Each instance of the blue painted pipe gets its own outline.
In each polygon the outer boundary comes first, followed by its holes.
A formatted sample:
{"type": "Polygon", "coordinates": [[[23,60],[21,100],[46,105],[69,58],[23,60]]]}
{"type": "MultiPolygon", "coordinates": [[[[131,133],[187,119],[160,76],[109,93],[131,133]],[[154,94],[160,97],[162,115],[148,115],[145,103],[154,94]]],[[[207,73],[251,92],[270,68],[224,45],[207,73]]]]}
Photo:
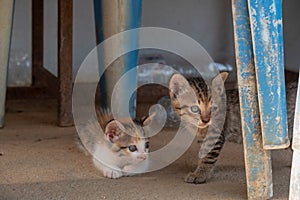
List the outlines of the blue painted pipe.
{"type": "MultiPolygon", "coordinates": [[[[94,0],[94,14],[96,30],[96,39],[97,45],[103,42],[103,32],[102,27],[103,29],[102,20],[102,0],[94,0]]],[[[105,77],[105,75],[104,74],[101,78],[100,76],[100,84],[101,102],[101,106],[103,107],[107,107],[107,99],[105,83],[106,82],[105,77]]],[[[100,74],[103,74],[104,66],[104,64],[103,55],[98,55],[99,69],[100,74]]],[[[97,48],[98,52],[98,54],[102,54],[100,53],[104,51],[99,51],[97,48]]],[[[97,47],[100,48],[100,47],[101,46],[97,47]]]]}
{"type": "MultiPolygon", "coordinates": [[[[125,6],[125,25],[124,29],[127,30],[131,29],[138,28],[140,27],[141,17],[142,0],[127,0],[125,6]]],[[[135,50],[125,55],[123,60],[124,62],[124,73],[137,66],[138,58],[138,50],[135,50]]],[[[139,44],[138,43],[138,32],[133,32],[135,33],[131,34],[127,40],[124,40],[128,43],[123,45],[133,45],[133,46],[138,48],[139,44]]],[[[135,116],[136,95],[136,91],[132,96],[129,103],[129,111],[132,117],[135,116]]],[[[137,77],[136,73],[129,77],[128,78],[127,84],[133,84],[137,85],[137,77]]],[[[129,88],[129,86],[124,85],[124,89],[129,88]]]]}
{"type": "MultiPolygon", "coordinates": [[[[108,38],[113,35],[129,29],[139,28],[141,19],[142,0],[124,0],[120,1],[102,0],[101,9],[102,7],[102,31],[104,40],[108,38]]],[[[125,55],[118,59],[112,64],[112,69],[108,68],[105,74],[105,87],[107,103],[109,105],[111,101],[111,97],[113,89],[113,85],[119,80],[121,76],[132,68],[136,68],[138,59],[138,49],[125,55]]],[[[132,47],[138,48],[138,32],[135,32],[128,37],[124,39],[118,48],[122,49],[126,49],[129,45],[132,47]]],[[[123,89],[119,89],[119,101],[122,101],[122,96],[125,95],[121,93],[126,93],[128,88],[133,85],[136,86],[137,82],[136,73],[132,75],[131,74],[123,84],[123,89]]],[[[136,94],[134,93],[131,98],[129,105],[129,111],[132,117],[135,115],[135,104],[136,94]]],[[[106,54],[110,52],[105,51],[106,54]]],[[[124,102],[124,104],[128,102],[124,102]]]]}
{"type": "Polygon", "coordinates": [[[248,3],[250,14],[251,28],[253,43],[254,59],[255,63],[258,92],[259,104],[262,128],[263,140],[263,145],[265,149],[272,149],[287,148],[289,144],[287,125],[286,104],[285,81],[284,75],[283,42],[282,13],[282,1],[278,0],[249,0],[248,3]]]}
{"type": "Polygon", "coordinates": [[[102,4],[101,0],[94,0],[94,15],[96,28],[97,44],[101,43],[103,40],[102,23],[102,13],[101,15],[102,8],[102,4]]]}
{"type": "Polygon", "coordinates": [[[232,0],[232,6],[234,30],[234,35],[236,59],[239,95],[241,113],[244,151],[247,185],[247,193],[248,199],[269,199],[273,194],[272,181],[271,158],[270,151],[262,149],[261,130],[259,112],[257,94],[255,70],[253,60],[254,59],[250,27],[249,15],[247,3],[247,0],[232,0]]]}

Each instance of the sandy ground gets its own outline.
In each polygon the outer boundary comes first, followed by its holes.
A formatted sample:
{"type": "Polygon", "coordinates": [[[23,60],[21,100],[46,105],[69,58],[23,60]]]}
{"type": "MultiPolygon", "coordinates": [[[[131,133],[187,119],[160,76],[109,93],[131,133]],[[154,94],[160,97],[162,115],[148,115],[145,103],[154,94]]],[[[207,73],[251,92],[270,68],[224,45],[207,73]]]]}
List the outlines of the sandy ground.
{"type": "MultiPolygon", "coordinates": [[[[0,200],[10,200],[19,199],[36,199],[40,200],[49,199],[94,199],[161,199],[165,200],[202,199],[246,199],[246,184],[242,145],[230,143],[226,144],[215,169],[215,175],[208,183],[200,185],[187,184],[183,180],[184,175],[194,168],[199,146],[196,141],[182,157],[166,168],[134,177],[127,177],[116,180],[106,179],[94,168],[89,157],[80,151],[73,142],[76,131],[74,127],[66,128],[56,127],[55,101],[9,101],[7,111],[5,128],[0,130],[0,200]]],[[[288,199],[288,193],[291,152],[284,150],[273,152],[273,169],[274,199],[288,199]]],[[[163,142],[167,142],[174,133],[174,130],[165,130],[151,140],[151,146],[159,146],[163,142]]]]}

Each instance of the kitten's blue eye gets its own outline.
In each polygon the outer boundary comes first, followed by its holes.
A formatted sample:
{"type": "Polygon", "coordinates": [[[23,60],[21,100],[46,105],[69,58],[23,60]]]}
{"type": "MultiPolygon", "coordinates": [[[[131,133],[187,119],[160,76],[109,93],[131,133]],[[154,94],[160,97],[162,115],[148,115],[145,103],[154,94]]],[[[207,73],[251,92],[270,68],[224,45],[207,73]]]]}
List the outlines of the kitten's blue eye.
{"type": "Polygon", "coordinates": [[[190,108],[193,113],[200,113],[200,110],[198,106],[195,105],[190,108]]]}
{"type": "Polygon", "coordinates": [[[146,142],[145,144],[145,148],[148,149],[149,149],[149,142],[146,142]]]}
{"type": "Polygon", "coordinates": [[[137,149],[136,145],[131,145],[129,146],[128,147],[129,151],[133,152],[137,151],[137,149]]]}

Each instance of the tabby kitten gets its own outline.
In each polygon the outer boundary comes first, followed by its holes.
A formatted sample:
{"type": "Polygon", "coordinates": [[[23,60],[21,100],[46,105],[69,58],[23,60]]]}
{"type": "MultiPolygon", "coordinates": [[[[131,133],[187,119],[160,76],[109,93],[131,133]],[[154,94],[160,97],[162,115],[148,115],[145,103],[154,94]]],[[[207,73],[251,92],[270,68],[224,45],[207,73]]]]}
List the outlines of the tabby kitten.
{"type": "MultiPolygon", "coordinates": [[[[211,88],[209,88],[202,78],[195,78],[187,80],[181,74],[175,74],[171,77],[169,82],[170,96],[173,107],[178,115],[181,117],[182,123],[198,127],[197,135],[203,140],[202,145],[208,150],[206,154],[198,160],[198,165],[196,169],[185,177],[185,182],[198,184],[206,182],[208,178],[212,175],[212,171],[220,153],[226,138],[227,141],[242,142],[242,136],[239,101],[238,90],[226,90],[226,97],[226,116],[222,131],[214,131],[213,127],[209,133],[209,137],[205,138],[208,133],[207,131],[209,126],[212,125],[212,121],[217,122],[213,120],[213,113],[218,109],[213,102],[220,98],[216,95],[212,95],[213,91],[225,92],[222,88],[225,88],[216,80],[220,80],[226,81],[228,74],[227,72],[222,72],[212,80],[211,88]],[[190,92],[194,92],[197,98],[196,102],[188,101],[190,92]],[[181,105],[179,102],[181,99],[181,105]]],[[[293,125],[293,118],[294,114],[297,89],[297,83],[293,82],[294,83],[288,83],[286,87],[287,94],[287,107],[289,131],[292,131],[293,125]]]]}
{"type": "Polygon", "coordinates": [[[149,140],[145,133],[143,127],[149,123],[151,117],[147,117],[141,121],[133,120],[133,124],[130,117],[117,120],[113,119],[112,113],[107,109],[102,109],[97,113],[99,121],[90,122],[86,125],[80,128],[80,138],[82,143],[86,145],[85,147],[90,150],[94,166],[101,171],[104,177],[115,179],[125,176],[129,176],[147,171],[148,165],[149,140]],[[98,128],[99,124],[104,133],[99,133],[98,128]]]}

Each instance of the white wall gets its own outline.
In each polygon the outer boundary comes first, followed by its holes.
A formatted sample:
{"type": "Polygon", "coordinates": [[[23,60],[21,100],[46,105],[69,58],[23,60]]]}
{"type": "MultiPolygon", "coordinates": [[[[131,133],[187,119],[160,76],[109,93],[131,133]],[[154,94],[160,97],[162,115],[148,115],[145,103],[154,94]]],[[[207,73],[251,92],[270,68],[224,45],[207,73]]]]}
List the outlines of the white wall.
{"type": "Polygon", "coordinates": [[[58,18],[57,16],[58,12],[57,11],[57,1],[49,0],[44,0],[44,48],[43,55],[44,67],[57,76],[57,30],[58,32],[57,25],[58,18]]]}
{"type": "MultiPolygon", "coordinates": [[[[200,43],[205,48],[215,61],[223,62],[227,62],[234,65],[233,46],[233,40],[231,16],[230,1],[226,0],[187,0],[183,1],[179,0],[144,0],[143,5],[142,26],[155,26],[168,28],[176,30],[188,35],[200,43]]],[[[198,52],[190,52],[195,54],[196,57],[198,52]]]]}
{"type": "Polygon", "coordinates": [[[10,55],[10,60],[8,74],[8,86],[26,86],[31,84],[31,24],[31,0],[16,0],[14,14],[15,12],[13,23],[12,35],[10,55]]]}
{"type": "MultiPolygon", "coordinates": [[[[205,48],[215,61],[228,63],[234,66],[234,52],[231,13],[231,0],[187,0],[183,1],[179,0],[144,0],[142,14],[142,26],[155,26],[169,28],[179,31],[188,35],[200,43],[205,48]]],[[[93,0],[74,0],[74,5],[73,10],[74,14],[73,41],[73,66],[75,75],[81,63],[87,55],[95,46],[95,36],[93,0]]],[[[300,42],[300,28],[298,8],[300,8],[300,1],[296,0],[284,1],[284,21],[286,68],[298,71],[300,64],[299,54],[300,42]]],[[[44,14],[45,27],[44,36],[44,63],[45,67],[55,74],[57,73],[57,48],[56,44],[57,32],[57,1],[49,0],[44,0],[45,9],[44,14]]],[[[12,56],[18,49],[26,51],[30,56],[31,46],[30,34],[31,36],[30,0],[16,0],[16,12],[14,26],[14,32],[12,44],[12,56]]],[[[196,56],[198,52],[191,52],[196,56]]]]}
{"type": "Polygon", "coordinates": [[[300,6],[300,1],[298,0],[289,0],[287,1],[283,1],[284,15],[284,21],[283,26],[284,30],[285,50],[284,48],[285,54],[285,67],[290,70],[297,72],[299,71],[300,65],[300,20],[299,22],[300,14],[299,10],[300,6]]]}

